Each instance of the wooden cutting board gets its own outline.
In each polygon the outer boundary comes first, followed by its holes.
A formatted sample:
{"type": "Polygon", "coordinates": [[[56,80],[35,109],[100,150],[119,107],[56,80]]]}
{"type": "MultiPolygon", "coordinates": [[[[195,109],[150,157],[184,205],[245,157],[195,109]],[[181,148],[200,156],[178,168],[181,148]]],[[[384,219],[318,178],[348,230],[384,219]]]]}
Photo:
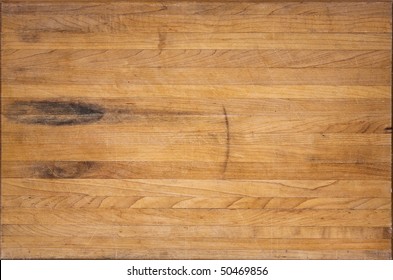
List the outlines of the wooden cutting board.
{"type": "Polygon", "coordinates": [[[1,259],[68,259],[391,259],[391,79],[392,1],[179,1],[104,1],[6,0],[2,2],[1,173],[1,259]]]}

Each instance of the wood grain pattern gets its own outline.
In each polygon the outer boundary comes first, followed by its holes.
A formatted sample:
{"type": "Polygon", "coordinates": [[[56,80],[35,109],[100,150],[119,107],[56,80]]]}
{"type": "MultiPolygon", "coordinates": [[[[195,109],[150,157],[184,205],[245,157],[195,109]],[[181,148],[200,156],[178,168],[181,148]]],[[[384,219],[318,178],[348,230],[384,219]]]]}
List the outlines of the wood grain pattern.
{"type": "Polygon", "coordinates": [[[88,0],[65,1],[49,0],[3,0],[1,6],[2,32],[1,85],[1,259],[382,259],[392,259],[391,121],[392,1],[342,0],[331,1],[187,0],[149,0],[127,1],[88,0]]]}
{"type": "Polygon", "coordinates": [[[102,68],[96,69],[64,68],[55,68],[28,67],[24,68],[19,68],[12,72],[5,72],[3,75],[3,81],[10,84],[31,83],[58,85],[56,84],[101,84],[105,85],[110,84],[162,84],[177,85],[198,84],[249,85],[301,85],[305,84],[316,85],[358,85],[371,86],[375,85],[384,86],[389,85],[391,81],[391,75],[386,69],[372,68],[363,69],[359,68],[339,68],[335,69],[327,68],[319,68],[315,69],[307,68],[300,69],[282,68],[247,68],[247,72],[240,68],[136,68],[116,68],[108,69],[102,68]],[[233,78],[228,79],[229,75],[233,78]],[[6,73],[15,73],[12,75],[6,73]]]}
{"type": "Polygon", "coordinates": [[[239,33],[182,33],[180,32],[162,33],[150,32],[152,33],[133,32],[132,35],[125,33],[84,33],[38,32],[11,32],[3,33],[3,47],[6,49],[23,49],[36,50],[59,49],[97,49],[101,50],[114,49],[165,49],[188,49],[192,50],[217,49],[233,50],[242,49],[252,49],[263,50],[274,49],[305,50],[390,50],[391,46],[391,34],[387,33],[247,33],[243,32],[239,33]]]}
{"type": "MultiPolygon", "coordinates": [[[[342,1],[301,1],[304,2],[310,2],[305,5],[296,1],[227,1],[199,1],[195,2],[185,1],[141,1],[135,2],[131,5],[122,1],[97,1],[91,0],[92,4],[87,5],[81,1],[66,3],[59,2],[54,5],[48,5],[42,1],[27,1],[22,5],[5,5],[2,12],[6,15],[20,14],[29,15],[39,15],[43,14],[48,15],[58,14],[63,15],[85,15],[94,14],[129,15],[150,14],[155,15],[159,14],[168,15],[259,15],[303,15],[348,16],[348,11],[351,11],[351,15],[358,16],[391,17],[389,1],[342,1]]],[[[6,0],[2,2],[18,2],[6,0]]]]}
{"type": "Polygon", "coordinates": [[[42,84],[38,85],[17,85],[3,84],[3,97],[20,97],[32,99],[34,98],[43,99],[61,98],[66,96],[69,98],[90,98],[88,97],[108,98],[107,92],[111,93],[110,97],[115,98],[122,97],[133,98],[150,97],[161,98],[162,101],[168,98],[197,98],[208,100],[218,98],[223,102],[228,98],[251,98],[255,101],[260,98],[287,98],[294,99],[303,98],[320,101],[326,98],[354,98],[354,104],[362,98],[390,98],[391,86],[350,86],[296,85],[284,86],[276,85],[272,86],[250,85],[132,85],[128,84],[110,85],[71,85],[63,84],[56,87],[49,85],[42,84]]]}
{"type": "Polygon", "coordinates": [[[390,232],[390,228],[376,227],[372,228],[368,227],[286,227],[272,227],[231,226],[230,232],[224,226],[131,226],[87,225],[89,226],[77,225],[36,225],[4,225],[4,236],[26,236],[27,232],[29,236],[40,237],[50,236],[55,237],[72,237],[76,235],[83,237],[90,237],[95,231],[95,236],[100,237],[110,237],[114,235],[119,238],[124,237],[144,239],[142,238],[186,238],[184,237],[193,238],[203,236],[210,238],[255,238],[268,239],[272,238],[279,239],[284,239],[288,238],[297,239],[314,238],[343,239],[388,239],[390,232]]]}
{"type": "Polygon", "coordinates": [[[390,52],[385,50],[363,51],[346,50],[342,51],[333,50],[210,50],[96,50],[80,50],[19,50],[5,51],[2,58],[6,63],[5,67],[12,67],[10,71],[25,67],[36,67],[55,68],[60,66],[64,68],[70,67],[74,68],[79,67],[90,69],[95,67],[114,68],[134,67],[151,68],[161,67],[166,68],[197,68],[201,67],[208,68],[235,68],[306,68],[311,67],[336,68],[340,67],[347,68],[389,68],[391,63],[390,52]]]}
{"type": "Polygon", "coordinates": [[[140,15],[109,15],[105,14],[79,15],[27,15],[9,16],[4,14],[3,21],[3,32],[55,32],[59,31],[70,33],[106,33],[123,32],[127,33],[138,32],[202,32],[206,33],[219,32],[270,32],[274,33],[281,32],[334,32],[338,33],[359,32],[388,32],[391,25],[390,17],[368,17],[320,15],[318,17],[306,15],[287,16],[283,15],[267,15],[263,17],[256,15],[227,15],[217,20],[217,15],[151,15],[144,13],[140,15]]]}
{"type": "Polygon", "coordinates": [[[156,179],[140,179],[136,180],[124,179],[108,179],[104,181],[99,179],[54,179],[50,180],[42,179],[30,179],[4,178],[3,183],[3,195],[56,196],[74,195],[91,196],[141,196],[145,195],[154,196],[183,196],[212,197],[324,197],[359,198],[390,198],[390,188],[389,181],[379,180],[202,180],[156,179]]]}
{"type": "Polygon", "coordinates": [[[47,209],[17,208],[8,208],[3,210],[3,223],[8,224],[58,224],[62,225],[73,224],[83,224],[87,220],[92,224],[98,225],[103,224],[144,225],[226,225],[284,226],[354,226],[385,227],[390,224],[390,210],[310,210],[298,209],[294,210],[248,209],[194,209],[191,216],[189,209],[77,209],[53,209],[48,213],[47,209]]]}
{"type": "Polygon", "coordinates": [[[343,260],[353,259],[357,260],[362,259],[389,259],[391,255],[389,250],[325,250],[321,251],[309,250],[232,250],[195,250],[185,249],[181,250],[169,249],[160,250],[156,249],[146,249],[134,250],[114,248],[108,249],[95,248],[89,250],[87,245],[80,249],[76,248],[28,248],[4,248],[2,251],[6,259],[17,259],[26,258],[26,255],[34,259],[71,259],[80,256],[79,259],[90,259],[98,257],[102,259],[140,259],[144,260],[149,259],[200,259],[204,260],[217,259],[231,260],[236,259],[335,259],[345,259],[343,260]],[[56,256],[52,253],[56,250],[56,256]]]}

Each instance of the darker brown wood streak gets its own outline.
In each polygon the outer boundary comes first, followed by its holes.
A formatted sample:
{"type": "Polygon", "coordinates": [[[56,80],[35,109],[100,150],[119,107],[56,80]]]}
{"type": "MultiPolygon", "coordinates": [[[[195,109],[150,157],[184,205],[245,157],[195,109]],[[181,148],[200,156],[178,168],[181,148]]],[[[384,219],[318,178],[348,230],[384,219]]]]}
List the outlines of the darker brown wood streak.
{"type": "Polygon", "coordinates": [[[81,161],[79,162],[49,162],[45,164],[38,164],[33,167],[34,171],[33,171],[37,176],[41,178],[54,179],[56,178],[61,179],[68,179],[77,178],[81,177],[84,173],[88,172],[94,165],[94,162],[81,161]]]}
{"type": "Polygon", "coordinates": [[[9,119],[17,123],[34,124],[56,126],[76,125],[93,123],[98,121],[105,115],[105,110],[97,105],[78,102],[48,101],[18,101],[9,105],[6,109],[5,115],[9,119]]]}
{"type": "MultiPolygon", "coordinates": [[[[390,243],[390,259],[392,259],[393,261],[393,235],[392,231],[393,223],[393,185],[392,178],[393,170],[393,166],[391,166],[390,169],[390,201],[391,205],[390,210],[390,214],[391,222],[389,231],[390,243]]],[[[391,127],[386,127],[385,130],[386,132],[391,134],[390,141],[390,146],[392,147],[393,140],[392,127],[390,126],[391,127]]],[[[391,49],[390,53],[391,57],[391,61],[393,61],[393,50],[392,52],[393,46],[393,41],[391,41],[391,49]]],[[[392,78],[393,76],[393,68],[391,64],[390,66],[390,74],[392,78]]],[[[391,98],[393,95],[393,88],[390,84],[390,94],[391,98]]],[[[391,151],[390,153],[390,161],[391,163],[393,159],[393,155],[391,151]]],[[[392,98],[390,100],[390,104],[393,108],[393,98],[392,98]]],[[[393,5],[390,6],[392,13],[393,11],[393,5]]],[[[392,110],[390,113],[391,116],[393,116],[392,110]]]]}
{"type": "MultiPolygon", "coordinates": [[[[223,175],[223,164],[213,162],[176,162],[166,161],[156,162],[138,161],[28,161],[8,161],[3,169],[3,174],[7,174],[5,178],[76,178],[115,179],[146,179],[146,173],[152,179],[222,179],[223,175]]],[[[311,179],[322,180],[353,180],[357,179],[380,180],[386,180],[390,175],[390,171],[391,167],[389,163],[356,163],[352,164],[330,163],[305,164],[291,163],[285,163],[278,165],[274,163],[240,162],[233,162],[227,167],[225,179],[275,180],[293,180],[307,177],[311,179]]]]}
{"type": "Polygon", "coordinates": [[[159,50],[161,50],[166,47],[166,33],[161,33],[161,32],[157,35],[159,35],[159,41],[158,46],[157,46],[159,50]]]}

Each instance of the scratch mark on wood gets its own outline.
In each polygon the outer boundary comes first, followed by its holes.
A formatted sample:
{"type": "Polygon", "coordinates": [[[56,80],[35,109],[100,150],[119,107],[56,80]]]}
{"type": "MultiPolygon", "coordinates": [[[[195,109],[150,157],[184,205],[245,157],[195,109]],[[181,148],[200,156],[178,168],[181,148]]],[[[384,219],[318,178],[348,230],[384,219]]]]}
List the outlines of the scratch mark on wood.
{"type": "Polygon", "coordinates": [[[13,103],[6,108],[6,117],[15,122],[19,123],[58,126],[74,125],[87,124],[98,121],[105,115],[105,110],[98,105],[79,102],[49,101],[18,101],[13,103]]]}
{"type": "Polygon", "coordinates": [[[227,169],[230,153],[230,132],[229,121],[227,113],[225,106],[223,106],[223,112],[225,117],[226,133],[226,149],[224,166],[223,171],[223,176],[225,180],[225,174],[227,169]]]}

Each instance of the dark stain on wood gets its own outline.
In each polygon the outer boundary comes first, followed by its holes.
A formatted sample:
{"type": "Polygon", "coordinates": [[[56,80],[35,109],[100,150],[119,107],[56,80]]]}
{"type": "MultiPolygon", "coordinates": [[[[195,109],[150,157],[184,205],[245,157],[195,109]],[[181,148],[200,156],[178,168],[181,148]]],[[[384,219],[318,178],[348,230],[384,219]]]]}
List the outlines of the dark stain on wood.
{"type": "Polygon", "coordinates": [[[392,237],[392,228],[386,227],[384,228],[383,229],[383,239],[391,239],[392,237]]]}
{"type": "Polygon", "coordinates": [[[101,107],[97,105],[78,102],[50,101],[18,101],[11,104],[6,107],[6,117],[11,120],[18,123],[33,124],[56,126],[63,126],[87,124],[99,121],[105,115],[105,110],[101,107]]]}
{"type": "Polygon", "coordinates": [[[24,32],[20,34],[20,37],[21,41],[29,43],[36,43],[40,41],[40,37],[38,33],[24,32]]]}
{"type": "Polygon", "coordinates": [[[35,176],[39,178],[52,179],[62,179],[60,178],[66,179],[79,178],[88,171],[94,166],[94,162],[84,161],[79,161],[75,162],[69,161],[71,162],[50,162],[42,164],[36,165],[33,168],[35,176]]]}
{"type": "Polygon", "coordinates": [[[159,40],[157,48],[160,50],[164,49],[166,46],[166,33],[161,33],[161,32],[157,35],[159,35],[159,40]]]}
{"type": "Polygon", "coordinates": [[[392,127],[387,127],[383,130],[387,133],[392,133],[392,127]]]}

